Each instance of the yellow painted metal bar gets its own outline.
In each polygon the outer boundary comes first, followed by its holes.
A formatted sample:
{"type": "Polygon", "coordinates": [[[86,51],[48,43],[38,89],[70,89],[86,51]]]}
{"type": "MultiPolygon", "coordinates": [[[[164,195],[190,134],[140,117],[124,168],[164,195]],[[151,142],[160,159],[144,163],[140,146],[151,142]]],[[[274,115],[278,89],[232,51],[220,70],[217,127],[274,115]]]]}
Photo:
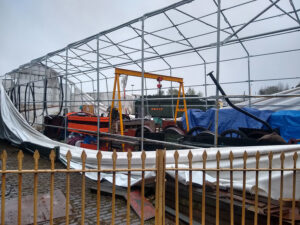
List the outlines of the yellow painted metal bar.
{"type": "MultiPolygon", "coordinates": [[[[183,82],[183,78],[175,77],[174,77],[163,75],[148,73],[145,72],[144,74],[144,78],[146,78],[155,79],[160,78],[164,81],[181,82],[183,82]]],[[[138,77],[142,77],[142,72],[130,70],[123,69],[117,68],[116,67],[115,72],[116,74],[120,74],[132,76],[138,77]]]]}
{"type": "Polygon", "coordinates": [[[156,153],[156,166],[157,170],[156,177],[156,188],[155,215],[155,224],[158,225],[163,225],[165,224],[164,217],[164,194],[165,188],[164,190],[165,178],[165,168],[164,170],[165,164],[165,150],[157,150],[156,153]]]}
{"type": "MultiPolygon", "coordinates": [[[[53,202],[54,186],[54,173],[53,171],[50,175],[50,216],[49,221],[50,219],[50,225],[53,225],[53,202]]],[[[51,170],[54,170],[55,168],[55,162],[54,164],[55,158],[55,154],[54,150],[51,150],[50,156],[51,166],[51,170]]]]}
{"type": "Polygon", "coordinates": [[[181,83],[182,87],[183,99],[184,106],[184,110],[185,114],[186,122],[187,131],[189,131],[189,123],[187,111],[186,99],[185,98],[184,85],[185,84],[181,83]]]}
{"type": "Polygon", "coordinates": [[[178,96],[176,97],[178,97],[176,105],[175,113],[174,118],[175,123],[176,123],[178,111],[179,111],[179,102],[180,100],[179,99],[181,95],[181,91],[182,85],[181,82],[179,88],[178,92],[178,96]]]}
{"type": "MultiPolygon", "coordinates": [[[[216,183],[216,220],[215,224],[218,225],[219,225],[219,195],[220,197],[219,188],[219,179],[220,177],[219,170],[217,170],[216,173],[216,180],[217,178],[216,183]]],[[[219,150],[216,155],[217,167],[217,169],[221,169],[220,168],[220,161],[221,155],[219,150]]]]}
{"type": "MultiPolygon", "coordinates": [[[[234,195],[233,190],[233,171],[230,171],[230,224],[233,225],[234,225],[234,204],[233,193],[234,195]]],[[[229,155],[230,163],[230,169],[233,169],[233,161],[234,157],[232,152],[231,150],[229,155]]]]}
{"type": "MultiPolygon", "coordinates": [[[[70,173],[67,173],[66,176],[66,225],[69,225],[70,220],[69,219],[69,210],[70,194],[70,173]]],[[[67,153],[66,157],[67,159],[67,171],[71,170],[70,169],[70,166],[72,155],[70,151],[70,149],[67,153]]]]}
{"type": "Polygon", "coordinates": [[[112,111],[114,107],[115,98],[115,94],[116,88],[117,79],[119,79],[119,74],[116,74],[115,76],[113,90],[112,95],[113,93],[112,97],[112,101],[110,111],[109,125],[110,131],[112,127],[112,111]]]}
{"type": "MultiPolygon", "coordinates": [[[[182,95],[181,94],[181,89],[182,91],[184,106],[184,110],[186,118],[187,131],[189,131],[189,124],[187,112],[187,108],[183,84],[183,78],[167,76],[163,75],[148,73],[144,73],[144,78],[157,79],[159,78],[165,81],[168,81],[177,82],[180,84],[178,94],[178,98],[182,95]]],[[[120,95],[119,78],[121,74],[125,75],[138,77],[142,77],[142,72],[117,68],[115,70],[116,77],[115,75],[115,80],[113,94],[113,99],[111,108],[111,112],[114,104],[115,85],[116,81],[118,85],[118,95],[120,95]]],[[[179,99],[178,100],[177,98],[177,103],[175,112],[175,116],[174,120],[176,124],[177,117],[177,114],[179,110],[179,99]]],[[[121,131],[122,133],[123,126],[123,122],[121,114],[120,117],[120,121],[121,131]]],[[[119,105],[119,114],[122,108],[121,108],[120,104],[119,105]]],[[[110,125],[111,123],[111,114],[110,112],[110,125]]],[[[120,103],[120,97],[119,98],[119,103],[120,103]]]]}
{"type": "MultiPolygon", "coordinates": [[[[145,173],[146,172],[142,171],[142,176],[141,193],[141,225],[144,225],[144,206],[145,190],[145,173]]],[[[146,155],[145,151],[142,151],[141,157],[142,163],[142,169],[145,169],[145,163],[146,155]]]]}
{"type": "Polygon", "coordinates": [[[112,155],[113,167],[113,176],[112,193],[112,209],[111,224],[114,225],[115,223],[115,201],[116,189],[115,185],[116,181],[116,171],[115,173],[116,165],[117,155],[116,150],[114,150],[112,155]]]}
{"type": "Polygon", "coordinates": [[[165,192],[166,194],[165,186],[166,178],[165,180],[166,164],[166,149],[164,149],[163,154],[163,181],[162,186],[163,184],[162,188],[163,192],[162,190],[162,204],[163,202],[162,207],[163,205],[162,210],[162,219],[163,217],[162,225],[165,225],[165,210],[166,212],[165,207],[165,192]]]}
{"type": "Polygon", "coordinates": [[[189,173],[189,224],[192,225],[193,223],[193,196],[192,179],[192,161],[193,155],[191,151],[190,150],[188,154],[189,166],[189,170],[190,168],[189,173]]]}
{"type": "MultiPolygon", "coordinates": [[[[101,187],[100,176],[101,176],[100,172],[98,172],[97,175],[97,214],[96,212],[97,220],[97,225],[100,225],[100,214],[101,198],[101,187]]],[[[100,171],[101,167],[102,154],[101,151],[98,151],[97,154],[97,165],[98,163],[97,167],[98,171],[100,171]]]]}
{"type": "Polygon", "coordinates": [[[38,151],[36,150],[34,153],[34,170],[37,171],[35,174],[34,172],[34,210],[33,208],[34,212],[34,220],[33,224],[36,225],[37,223],[37,205],[38,191],[38,161],[40,157],[40,155],[38,151]]]}
{"type": "Polygon", "coordinates": [[[284,166],[285,155],[284,152],[282,152],[280,157],[281,161],[281,170],[282,168],[280,179],[280,197],[279,201],[280,205],[279,220],[279,225],[282,225],[283,221],[282,222],[283,218],[283,176],[284,170],[283,172],[284,166]]]}
{"type": "MultiPolygon", "coordinates": [[[[6,184],[6,175],[4,172],[2,175],[2,179],[1,196],[1,224],[4,225],[5,225],[5,200],[6,184]]],[[[6,166],[7,154],[6,150],[3,150],[2,155],[2,171],[6,171],[6,166]]]]}
{"type": "MultiPolygon", "coordinates": [[[[74,173],[91,172],[95,172],[95,173],[99,172],[97,168],[93,168],[95,169],[84,169],[86,170],[78,169],[67,170],[65,169],[54,169],[56,170],[52,171],[49,169],[40,169],[39,168],[38,173],[52,173],[50,172],[59,173],[74,173]]],[[[33,174],[37,172],[34,170],[24,170],[20,171],[16,170],[8,170],[4,171],[0,170],[0,174],[21,174],[19,173],[26,174],[30,173],[33,174]]],[[[232,171],[241,172],[245,171],[250,172],[256,171],[263,172],[267,172],[271,169],[265,168],[258,168],[260,169],[251,168],[245,169],[241,168],[233,168],[232,171]]],[[[210,171],[210,172],[214,171],[229,172],[231,171],[230,168],[223,168],[219,169],[213,168],[209,168],[205,169],[206,172],[210,171]]],[[[144,171],[156,171],[156,169],[154,168],[146,168],[143,170],[139,168],[132,168],[131,171],[135,171],[139,172],[144,171]]],[[[292,169],[294,168],[285,168],[284,171],[289,171],[291,172],[296,171],[300,171],[300,168],[292,169]]],[[[128,169],[120,169],[116,168],[115,172],[128,172],[128,169]]],[[[188,171],[191,169],[187,168],[178,168],[178,171],[188,171]]],[[[110,169],[101,169],[100,172],[112,172],[112,170],[110,169]]],[[[196,171],[203,171],[203,168],[194,168],[191,170],[196,171]]],[[[283,171],[279,168],[272,168],[272,171],[283,171]]],[[[166,171],[174,171],[174,169],[172,168],[166,168],[166,171]]]]}
{"type": "MultiPolygon", "coordinates": [[[[207,171],[216,171],[216,224],[219,224],[219,198],[220,194],[219,189],[219,173],[227,170],[230,174],[230,223],[234,225],[234,208],[233,175],[234,171],[239,171],[243,172],[243,189],[242,212],[242,224],[245,224],[246,175],[246,171],[255,171],[255,188],[254,223],[258,225],[258,202],[259,198],[258,191],[258,184],[259,172],[264,171],[269,171],[268,201],[267,204],[267,224],[271,224],[270,218],[271,190],[271,184],[272,170],[280,171],[281,175],[280,182],[280,196],[279,225],[283,222],[283,180],[284,171],[293,171],[293,178],[291,223],[295,225],[296,191],[296,177],[298,153],[295,153],[293,158],[294,162],[293,168],[284,168],[285,153],[282,153],[280,157],[281,161],[281,168],[272,169],[273,152],[268,153],[269,163],[268,168],[259,168],[260,152],[256,153],[256,167],[247,169],[247,154],[245,151],[243,157],[244,163],[242,168],[233,169],[233,163],[234,157],[232,152],[229,153],[230,168],[220,168],[220,161],[221,155],[219,151],[216,156],[217,165],[216,169],[210,168],[206,170],[206,163],[207,155],[205,150],[202,155],[203,163],[203,168],[192,168],[192,163],[193,155],[191,151],[188,153],[189,168],[178,168],[178,161],[179,155],[176,150],[174,154],[175,164],[175,169],[169,169],[175,171],[175,196],[176,224],[179,224],[179,198],[178,175],[178,171],[183,170],[189,171],[189,223],[193,224],[193,204],[192,171],[203,171],[202,204],[202,224],[205,225],[205,176],[207,171]]],[[[130,150],[127,155],[128,161],[128,169],[118,170],[116,168],[117,155],[115,149],[112,155],[113,165],[113,169],[109,171],[113,171],[113,187],[112,210],[112,225],[115,221],[115,176],[117,171],[128,171],[127,208],[127,224],[130,224],[130,177],[132,171],[140,171],[142,174],[142,186],[141,193],[142,197],[141,224],[143,224],[144,212],[144,185],[145,187],[144,173],[146,170],[145,160],[147,154],[143,151],[141,155],[142,163],[142,167],[135,170],[131,170],[131,163],[132,155],[130,150]]],[[[164,197],[165,189],[165,151],[157,151],[156,166],[157,176],[156,191],[156,224],[164,224],[165,199],[164,197]]],[[[50,184],[50,224],[53,224],[53,204],[54,184],[55,164],[55,152],[51,151],[50,157],[51,165],[51,170],[39,170],[38,165],[40,156],[38,151],[34,152],[34,170],[32,170],[34,174],[34,224],[37,224],[38,173],[43,172],[50,173],[51,177],[50,184]]],[[[86,155],[84,151],[81,156],[82,160],[82,170],[70,170],[71,154],[69,150],[66,156],[67,160],[67,169],[63,172],[67,172],[66,199],[66,224],[69,224],[69,216],[70,172],[82,172],[82,219],[81,224],[84,224],[85,208],[85,172],[90,171],[85,169],[86,155]]],[[[2,165],[2,174],[1,219],[1,223],[5,225],[5,201],[6,165],[7,155],[5,150],[1,155],[2,165]]],[[[22,166],[23,154],[21,150],[18,154],[18,170],[14,170],[19,176],[18,211],[18,224],[21,224],[22,177],[23,173],[22,166]]],[[[100,176],[102,155],[99,150],[97,154],[98,166],[96,172],[98,172],[97,189],[97,224],[100,224],[100,176]]]]}
{"type": "MultiPolygon", "coordinates": [[[[295,202],[296,186],[296,170],[294,170],[293,173],[293,185],[292,202],[292,225],[295,225],[295,204],[296,206],[295,202]]],[[[296,169],[298,156],[297,152],[295,152],[293,157],[294,163],[294,164],[293,168],[296,169]]]]}
{"type": "Polygon", "coordinates": [[[127,183],[128,181],[127,190],[127,210],[126,219],[127,225],[130,225],[130,200],[131,184],[131,170],[130,172],[131,167],[131,163],[132,155],[131,150],[129,149],[127,154],[128,166],[128,178],[127,183]]]}
{"type": "Polygon", "coordinates": [[[207,153],[205,150],[202,155],[203,163],[203,172],[202,189],[202,205],[201,203],[202,211],[202,225],[205,225],[205,214],[206,208],[205,210],[206,200],[205,202],[206,198],[205,200],[206,190],[206,177],[205,179],[206,173],[205,171],[206,167],[207,153]]]}
{"type": "Polygon", "coordinates": [[[156,150],[156,158],[155,156],[156,162],[156,178],[155,195],[155,225],[159,225],[160,222],[158,218],[159,216],[159,199],[158,195],[159,197],[158,191],[159,193],[159,175],[158,177],[159,171],[159,150],[156,150]]]}
{"type": "Polygon", "coordinates": [[[2,188],[1,204],[1,224],[5,225],[3,224],[5,224],[5,199],[6,183],[6,174],[2,174],[2,185],[1,190],[2,188]]]}
{"type": "MultiPolygon", "coordinates": [[[[66,176],[66,225],[69,225],[70,221],[69,216],[69,210],[70,194],[70,173],[67,173],[66,176]]],[[[66,157],[67,159],[67,171],[71,170],[70,169],[70,166],[72,155],[70,151],[70,149],[67,153],[66,157]]]]}
{"type": "MultiPolygon", "coordinates": [[[[85,172],[82,172],[82,184],[81,201],[81,225],[84,225],[85,223],[85,172]]],[[[85,152],[86,151],[82,151],[81,157],[82,163],[82,170],[85,170],[85,165],[87,156],[85,152]]]]}
{"type": "MultiPolygon", "coordinates": [[[[121,134],[123,137],[124,131],[123,123],[122,112],[121,96],[119,77],[120,76],[117,76],[117,83],[118,99],[118,108],[119,114],[120,126],[121,134]]],[[[124,146],[125,146],[123,142],[122,144],[122,148],[123,152],[125,150],[124,146]]]]}
{"type": "Polygon", "coordinates": [[[241,224],[244,225],[245,225],[245,208],[246,192],[246,174],[247,162],[246,164],[248,156],[246,151],[245,150],[243,157],[243,185],[242,202],[242,219],[241,224]]]}
{"type": "Polygon", "coordinates": [[[175,170],[176,168],[175,173],[175,213],[176,211],[175,215],[176,217],[175,219],[176,225],[179,225],[179,193],[178,176],[178,162],[179,154],[177,150],[176,150],[174,154],[175,164],[175,170]]]}
{"type": "MultiPolygon", "coordinates": [[[[21,225],[22,215],[22,173],[20,173],[18,177],[18,208],[18,225],[21,225]]],[[[20,150],[17,157],[18,159],[18,170],[21,171],[22,171],[22,164],[24,156],[23,152],[20,150]]]]}
{"type": "MultiPolygon", "coordinates": [[[[255,173],[255,197],[254,214],[254,225],[257,225],[258,223],[258,185],[259,171],[257,170],[255,173]]],[[[259,151],[257,151],[256,158],[256,169],[260,169],[259,168],[259,163],[260,155],[259,151]]]]}
{"type": "Polygon", "coordinates": [[[269,169],[270,169],[269,173],[268,177],[269,175],[268,190],[268,194],[267,211],[267,225],[271,225],[271,219],[270,221],[271,215],[271,189],[272,181],[271,183],[272,177],[272,170],[271,172],[272,167],[273,153],[271,152],[270,151],[268,155],[269,161],[269,169]]]}
{"type": "MultiPolygon", "coordinates": [[[[65,210],[66,220],[66,225],[69,225],[69,209],[70,193],[70,173],[66,173],[66,201],[65,206],[66,212],[65,210]]],[[[70,150],[69,150],[66,155],[67,163],[67,171],[71,170],[70,169],[70,163],[72,156],[70,150]]]]}
{"type": "MultiPolygon", "coordinates": [[[[52,173],[50,172],[59,173],[74,173],[91,172],[95,172],[95,173],[99,172],[97,169],[97,168],[93,169],[84,169],[86,170],[78,169],[74,169],[67,171],[69,170],[63,169],[56,169],[53,171],[50,170],[52,169],[40,169],[39,168],[38,173],[52,173]]],[[[30,173],[33,174],[37,172],[34,170],[24,170],[20,171],[16,170],[8,170],[4,171],[0,170],[0,174],[21,174],[19,173],[26,174],[30,173]]],[[[120,169],[116,168],[116,172],[126,172],[128,171],[127,167],[126,169],[120,169]]],[[[112,170],[110,169],[101,169],[100,172],[112,172],[112,170]]],[[[156,169],[154,168],[147,168],[143,170],[145,171],[156,171],[156,169]]],[[[138,172],[142,171],[142,169],[138,168],[132,168],[131,171],[138,171],[138,172]]],[[[188,168],[180,168],[177,170],[188,170],[188,168]]],[[[287,169],[287,171],[293,171],[292,167],[291,169],[287,169]]],[[[299,169],[295,169],[298,171],[300,171],[300,167],[299,169]]],[[[198,169],[194,168],[196,169],[194,170],[200,170],[198,169]]]]}

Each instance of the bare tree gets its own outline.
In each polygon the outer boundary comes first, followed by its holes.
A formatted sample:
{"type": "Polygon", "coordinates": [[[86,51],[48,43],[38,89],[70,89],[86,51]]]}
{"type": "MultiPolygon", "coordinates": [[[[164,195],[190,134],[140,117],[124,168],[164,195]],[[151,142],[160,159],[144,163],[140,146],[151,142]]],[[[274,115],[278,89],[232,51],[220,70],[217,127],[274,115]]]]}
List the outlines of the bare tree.
{"type": "Polygon", "coordinates": [[[273,85],[275,86],[270,86],[263,88],[260,89],[259,92],[260,95],[266,95],[276,93],[289,89],[289,87],[287,83],[285,86],[281,83],[280,82],[277,86],[273,85]]]}
{"type": "Polygon", "coordinates": [[[168,95],[173,95],[177,96],[179,91],[177,90],[179,89],[173,88],[174,89],[169,88],[167,92],[168,95]]]}

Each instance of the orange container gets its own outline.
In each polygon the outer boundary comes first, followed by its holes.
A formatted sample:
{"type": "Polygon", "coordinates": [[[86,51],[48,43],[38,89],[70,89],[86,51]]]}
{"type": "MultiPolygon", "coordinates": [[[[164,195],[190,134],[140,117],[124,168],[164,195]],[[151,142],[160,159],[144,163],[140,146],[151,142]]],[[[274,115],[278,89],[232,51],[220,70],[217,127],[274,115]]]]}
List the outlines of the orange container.
{"type": "MultiPolygon", "coordinates": [[[[98,121],[97,120],[97,116],[93,115],[89,113],[82,112],[78,113],[77,112],[67,113],[68,125],[68,130],[69,132],[73,132],[87,134],[95,135],[97,134],[89,133],[89,131],[96,132],[97,132],[97,125],[98,121]],[[85,130],[83,131],[80,130],[85,130]]],[[[102,132],[108,132],[109,130],[109,118],[107,117],[100,117],[100,127],[99,131],[102,132]]]]}

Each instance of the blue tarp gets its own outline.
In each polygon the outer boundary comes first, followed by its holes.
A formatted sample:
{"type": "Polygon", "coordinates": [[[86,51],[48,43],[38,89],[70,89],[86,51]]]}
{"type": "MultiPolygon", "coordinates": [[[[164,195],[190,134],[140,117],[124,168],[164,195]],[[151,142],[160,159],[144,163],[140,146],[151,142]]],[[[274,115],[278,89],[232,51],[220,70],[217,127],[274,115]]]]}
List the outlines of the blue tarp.
{"type": "MultiPolygon", "coordinates": [[[[226,130],[230,129],[234,129],[238,130],[239,127],[248,128],[257,128],[259,129],[263,127],[263,124],[253,119],[234,109],[220,109],[219,113],[218,128],[218,132],[221,133],[226,130]]],[[[205,112],[199,109],[189,109],[188,112],[189,123],[190,129],[197,126],[201,126],[207,129],[210,125],[210,130],[214,132],[215,126],[215,109],[210,109],[205,112]]],[[[272,113],[272,111],[268,110],[258,110],[253,108],[249,108],[245,107],[244,110],[248,112],[265,121],[267,121],[272,113]]],[[[183,116],[183,125],[186,130],[185,116],[183,116]]]]}
{"type": "Polygon", "coordinates": [[[292,138],[296,139],[300,139],[300,111],[290,110],[281,110],[283,111],[273,112],[268,121],[272,128],[279,128],[281,136],[287,141],[292,138]]]}

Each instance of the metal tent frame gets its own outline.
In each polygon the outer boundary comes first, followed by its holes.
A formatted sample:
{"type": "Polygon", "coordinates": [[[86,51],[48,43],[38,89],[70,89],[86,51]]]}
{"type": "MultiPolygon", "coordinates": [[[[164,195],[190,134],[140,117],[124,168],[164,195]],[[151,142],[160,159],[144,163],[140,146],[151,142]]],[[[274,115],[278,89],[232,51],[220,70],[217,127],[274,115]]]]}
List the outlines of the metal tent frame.
{"type": "MultiPolygon", "coordinates": [[[[231,97],[240,98],[240,97],[249,98],[249,106],[251,106],[251,98],[260,96],[252,94],[252,84],[259,82],[279,81],[284,79],[299,80],[300,76],[298,75],[254,79],[255,75],[251,68],[254,61],[263,57],[278,55],[299,54],[300,48],[296,43],[279,50],[267,50],[256,53],[252,53],[251,44],[263,40],[270,40],[277,37],[283,38],[292,35],[299,35],[300,27],[299,13],[300,9],[293,0],[273,0],[257,1],[253,0],[233,1],[209,0],[205,1],[185,0],[149,13],[123,24],[70,44],[64,48],[47,54],[3,75],[5,88],[9,92],[12,88],[23,87],[28,83],[43,82],[50,78],[36,69],[43,66],[56,73],[50,77],[63,79],[64,90],[79,88],[81,94],[88,92],[91,88],[97,97],[91,102],[96,106],[99,124],[100,92],[110,93],[110,85],[114,77],[113,72],[115,68],[121,68],[141,71],[140,86],[133,91],[140,93],[142,106],[141,117],[145,118],[144,104],[156,99],[146,99],[147,94],[155,90],[144,78],[144,72],[161,73],[169,76],[176,75],[185,76],[189,72],[182,73],[177,72],[197,68],[197,78],[189,85],[185,87],[204,88],[204,97],[198,97],[206,100],[213,98],[217,100],[221,99],[216,88],[215,96],[208,93],[212,83],[207,82],[206,77],[208,70],[212,69],[216,71],[216,78],[221,84],[242,85],[247,84],[247,94],[232,95],[231,97]],[[224,79],[221,75],[221,63],[239,62],[243,64],[245,79],[240,79],[233,81],[224,79]],[[227,48],[237,49],[239,54],[229,57],[222,57],[222,48],[227,55],[227,48]],[[30,81],[20,82],[20,74],[29,73],[30,81]],[[200,9],[205,3],[210,12],[204,12],[200,9]],[[7,80],[12,80],[12,85],[7,87],[7,80]],[[242,11],[244,15],[239,15],[242,11]]],[[[64,100],[64,107],[66,111],[75,101],[71,95],[72,91],[65,91],[64,100]]],[[[144,127],[141,126],[141,149],[143,149],[144,127]]],[[[164,89],[175,88],[171,81],[169,86],[164,89]]],[[[181,98],[172,95],[170,99],[176,100],[181,98]]]]}

